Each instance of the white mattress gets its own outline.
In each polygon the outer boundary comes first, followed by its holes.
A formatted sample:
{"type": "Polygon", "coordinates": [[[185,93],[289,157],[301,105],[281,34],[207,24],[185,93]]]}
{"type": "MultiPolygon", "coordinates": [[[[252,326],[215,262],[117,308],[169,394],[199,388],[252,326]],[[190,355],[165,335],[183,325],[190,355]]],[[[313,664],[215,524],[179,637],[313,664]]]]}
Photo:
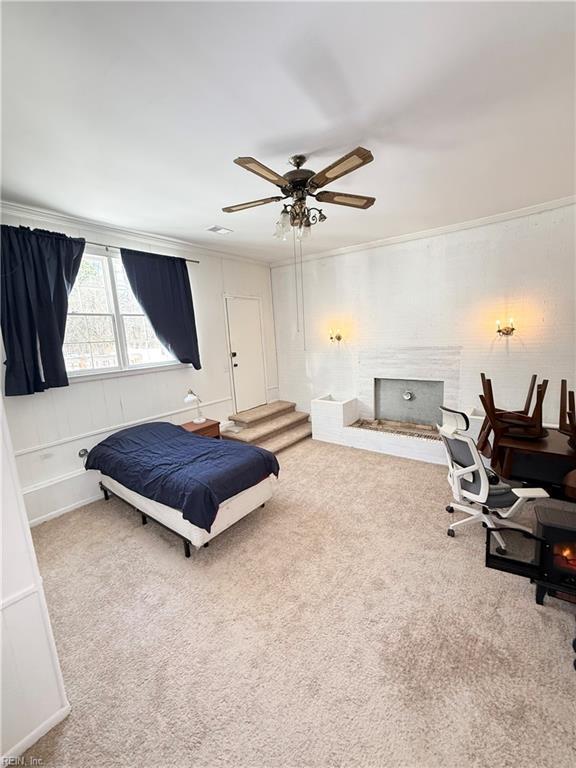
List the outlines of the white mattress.
{"type": "Polygon", "coordinates": [[[158,521],[190,541],[193,546],[200,547],[271,498],[274,492],[277,480],[275,476],[271,475],[255,485],[230,498],[220,505],[210,533],[196,526],[184,519],[180,511],[145,497],[127,488],[110,477],[102,475],[101,481],[110,491],[150,517],[158,521]]]}

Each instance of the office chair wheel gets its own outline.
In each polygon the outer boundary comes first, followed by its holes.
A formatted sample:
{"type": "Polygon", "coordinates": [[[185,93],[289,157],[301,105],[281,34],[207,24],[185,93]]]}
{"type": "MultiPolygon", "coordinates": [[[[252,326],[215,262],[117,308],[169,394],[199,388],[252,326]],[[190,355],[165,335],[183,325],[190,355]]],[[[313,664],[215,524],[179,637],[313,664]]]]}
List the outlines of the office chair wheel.
{"type": "Polygon", "coordinates": [[[455,532],[454,530],[449,528],[447,531],[447,535],[450,537],[455,537],[455,532]]]}
{"type": "Polygon", "coordinates": [[[454,512],[454,508],[451,506],[449,505],[445,507],[447,513],[452,513],[454,512]]]}
{"type": "Polygon", "coordinates": [[[496,549],[496,553],[500,555],[506,555],[507,553],[507,549],[500,546],[497,546],[496,549]]]}

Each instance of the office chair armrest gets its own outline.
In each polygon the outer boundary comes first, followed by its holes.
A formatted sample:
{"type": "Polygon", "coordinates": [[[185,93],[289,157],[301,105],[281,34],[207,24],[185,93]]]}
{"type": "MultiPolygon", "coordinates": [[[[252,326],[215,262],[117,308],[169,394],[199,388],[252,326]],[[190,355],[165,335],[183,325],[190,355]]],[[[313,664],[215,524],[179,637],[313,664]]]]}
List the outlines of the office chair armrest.
{"type": "Polygon", "coordinates": [[[511,488],[512,492],[519,498],[529,499],[544,498],[548,498],[549,494],[542,488],[511,488]]]}
{"type": "Polygon", "coordinates": [[[453,471],[453,477],[458,480],[467,474],[470,474],[479,469],[478,464],[474,464],[467,467],[463,467],[453,471]]]}

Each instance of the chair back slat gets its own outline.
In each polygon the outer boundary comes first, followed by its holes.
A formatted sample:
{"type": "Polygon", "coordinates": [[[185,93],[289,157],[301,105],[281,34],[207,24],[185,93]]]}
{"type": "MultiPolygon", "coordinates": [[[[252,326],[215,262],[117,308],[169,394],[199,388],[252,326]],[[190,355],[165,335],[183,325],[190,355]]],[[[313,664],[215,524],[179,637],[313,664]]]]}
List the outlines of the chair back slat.
{"type": "Polygon", "coordinates": [[[522,412],[527,415],[529,413],[532,401],[534,391],[536,384],[537,378],[537,374],[532,375],[523,411],[522,412]]]}
{"type": "Polygon", "coordinates": [[[567,382],[566,378],[561,380],[560,395],[559,426],[559,431],[565,431],[568,426],[567,412],[568,408],[567,382]]]}

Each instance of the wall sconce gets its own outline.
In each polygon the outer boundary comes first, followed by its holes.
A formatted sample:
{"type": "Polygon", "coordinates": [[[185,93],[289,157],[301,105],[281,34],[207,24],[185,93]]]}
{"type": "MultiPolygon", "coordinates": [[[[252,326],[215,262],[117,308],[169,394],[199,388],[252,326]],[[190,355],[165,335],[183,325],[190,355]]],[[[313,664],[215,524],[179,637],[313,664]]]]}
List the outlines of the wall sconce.
{"type": "Polygon", "coordinates": [[[341,331],[337,328],[334,332],[331,328],[329,332],[329,337],[331,342],[336,342],[340,343],[343,339],[343,337],[341,331]]]}
{"type": "Polygon", "coordinates": [[[499,320],[496,321],[497,329],[497,333],[502,337],[507,337],[512,336],[515,330],[514,322],[511,317],[507,326],[502,327],[499,320]]]}

